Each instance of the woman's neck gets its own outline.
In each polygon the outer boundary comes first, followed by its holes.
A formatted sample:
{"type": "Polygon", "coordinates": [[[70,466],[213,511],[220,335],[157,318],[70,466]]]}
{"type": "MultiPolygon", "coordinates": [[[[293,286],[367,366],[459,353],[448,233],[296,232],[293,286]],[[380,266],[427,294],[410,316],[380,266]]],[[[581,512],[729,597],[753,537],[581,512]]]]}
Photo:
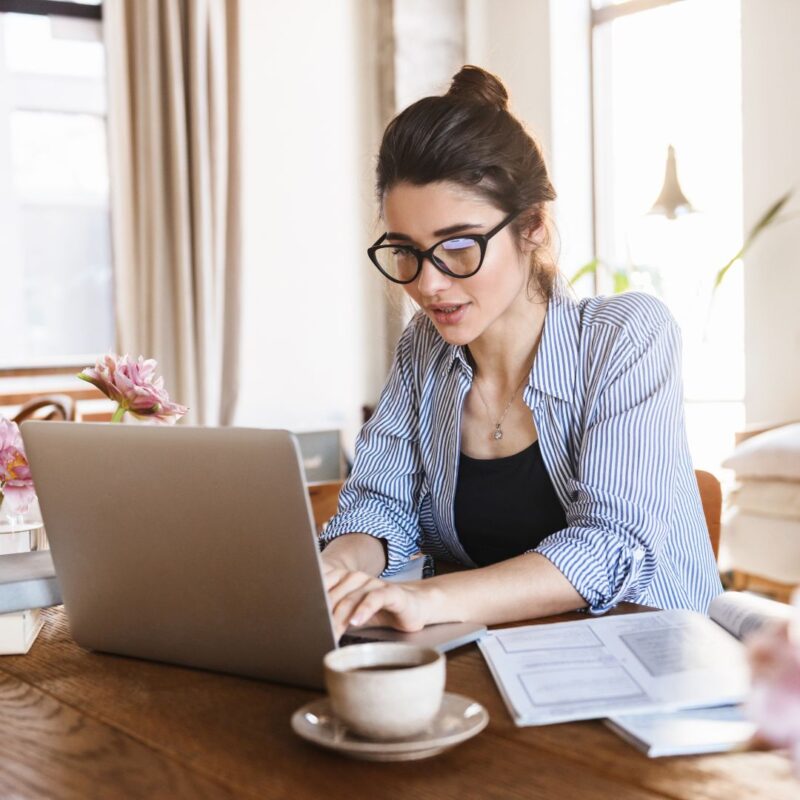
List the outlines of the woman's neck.
{"type": "Polygon", "coordinates": [[[546,299],[538,297],[531,299],[525,298],[519,305],[510,309],[478,338],[468,345],[469,353],[474,364],[476,375],[482,383],[491,385],[499,389],[516,387],[530,370],[542,335],[548,304],[546,299]]]}

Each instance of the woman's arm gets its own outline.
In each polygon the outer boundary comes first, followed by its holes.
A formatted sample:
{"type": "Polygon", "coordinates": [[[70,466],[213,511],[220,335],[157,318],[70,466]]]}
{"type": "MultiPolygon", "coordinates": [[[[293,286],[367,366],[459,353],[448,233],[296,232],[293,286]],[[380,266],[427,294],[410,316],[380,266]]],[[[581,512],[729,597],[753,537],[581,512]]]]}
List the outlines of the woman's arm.
{"type": "Polygon", "coordinates": [[[384,582],[362,572],[330,570],[326,577],[337,635],[350,625],[387,625],[405,631],[419,630],[426,625],[444,622],[473,622],[495,624],[556,614],[585,607],[586,602],[557,568],[543,556],[535,553],[528,553],[487,567],[443,575],[421,581],[402,583],[384,582]]]}
{"type": "Polygon", "coordinates": [[[423,476],[419,451],[418,412],[413,383],[413,357],[412,350],[416,317],[407,327],[399,340],[390,372],[374,412],[357,436],[352,473],[340,492],[337,514],[329,521],[322,534],[323,561],[332,565],[336,562],[372,574],[392,574],[419,551],[420,528],[418,515],[419,497],[423,476]],[[373,543],[365,542],[369,538],[375,539],[373,543]]]}
{"type": "Polygon", "coordinates": [[[331,540],[322,554],[323,568],[327,569],[332,568],[352,572],[362,572],[374,576],[381,574],[385,569],[387,561],[386,545],[385,540],[363,533],[350,533],[331,540]]]}
{"type": "MultiPolygon", "coordinates": [[[[680,470],[690,470],[683,417],[683,399],[680,358],[681,346],[679,329],[664,305],[652,298],[627,297],[626,324],[617,334],[602,375],[598,379],[598,396],[591,402],[586,425],[576,453],[577,470],[568,483],[572,500],[566,508],[567,527],[545,538],[534,550],[554,564],[585,598],[592,614],[604,613],[619,602],[643,594],[656,573],[665,541],[670,534],[676,500],[676,484],[680,470]]],[[[697,511],[702,514],[698,494],[697,511]]],[[[697,492],[693,474],[690,481],[697,492]]]]}

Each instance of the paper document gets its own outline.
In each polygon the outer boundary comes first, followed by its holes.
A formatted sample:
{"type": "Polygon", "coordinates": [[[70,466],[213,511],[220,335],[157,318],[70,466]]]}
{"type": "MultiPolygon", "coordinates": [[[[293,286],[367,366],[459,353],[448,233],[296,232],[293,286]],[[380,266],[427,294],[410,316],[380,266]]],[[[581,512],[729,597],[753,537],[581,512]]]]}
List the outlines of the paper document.
{"type": "Polygon", "coordinates": [[[697,612],[681,610],[669,610],[494,630],[478,643],[515,722],[519,725],[536,725],[625,714],[738,703],[745,697],[749,684],[749,673],[742,645],[715,623],[697,612]]]}
{"type": "Polygon", "coordinates": [[[655,757],[720,752],[728,751],[745,745],[756,733],[756,725],[745,717],[741,706],[721,706],[651,714],[640,714],[619,716],[606,720],[606,724],[617,734],[650,757],[655,757]]]}

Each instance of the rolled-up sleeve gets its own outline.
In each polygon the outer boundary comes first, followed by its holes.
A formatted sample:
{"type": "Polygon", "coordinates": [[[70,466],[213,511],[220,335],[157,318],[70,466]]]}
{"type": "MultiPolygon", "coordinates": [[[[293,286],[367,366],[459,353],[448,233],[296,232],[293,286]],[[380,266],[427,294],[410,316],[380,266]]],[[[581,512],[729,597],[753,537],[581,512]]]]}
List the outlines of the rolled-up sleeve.
{"type": "Polygon", "coordinates": [[[390,373],[374,412],[357,437],[352,473],[341,490],[337,514],[330,520],[321,537],[323,547],[338,536],[355,532],[367,534],[387,542],[387,567],[381,575],[385,577],[394,573],[419,550],[420,536],[418,508],[422,477],[421,461],[419,456],[418,407],[411,372],[411,350],[415,324],[412,320],[399,340],[390,373]]]}
{"type": "Polygon", "coordinates": [[[569,483],[571,501],[565,510],[567,527],[547,537],[533,550],[547,557],[565,576],[586,601],[591,613],[602,614],[623,600],[639,596],[653,578],[670,525],[675,499],[676,465],[685,444],[679,330],[666,312],[649,336],[633,342],[628,333],[620,331],[602,383],[595,394],[577,456],[577,474],[569,483]]]}

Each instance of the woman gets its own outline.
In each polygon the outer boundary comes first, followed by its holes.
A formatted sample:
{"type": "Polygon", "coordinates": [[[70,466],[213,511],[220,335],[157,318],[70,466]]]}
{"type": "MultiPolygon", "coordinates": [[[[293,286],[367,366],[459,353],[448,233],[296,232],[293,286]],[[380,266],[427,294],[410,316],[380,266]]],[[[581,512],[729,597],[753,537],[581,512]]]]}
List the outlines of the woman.
{"type": "Polygon", "coordinates": [[[493,624],[586,608],[599,615],[623,600],[661,607],[705,609],[721,589],[687,445],[683,419],[679,330],[661,301],[638,293],[576,302],[568,296],[548,255],[547,203],[555,198],[539,148],[507,109],[507,94],[499,79],[478,68],[465,65],[443,97],[425,97],[398,115],[385,130],[377,164],[377,194],[387,231],[368,252],[385,277],[401,285],[420,309],[400,338],[390,374],[375,411],[357,439],[353,473],[341,492],[339,509],[324,533],[323,565],[336,628],[374,623],[411,631],[436,622],[471,621],[493,624]],[[382,581],[419,551],[472,569],[402,584],[382,581]]]}

